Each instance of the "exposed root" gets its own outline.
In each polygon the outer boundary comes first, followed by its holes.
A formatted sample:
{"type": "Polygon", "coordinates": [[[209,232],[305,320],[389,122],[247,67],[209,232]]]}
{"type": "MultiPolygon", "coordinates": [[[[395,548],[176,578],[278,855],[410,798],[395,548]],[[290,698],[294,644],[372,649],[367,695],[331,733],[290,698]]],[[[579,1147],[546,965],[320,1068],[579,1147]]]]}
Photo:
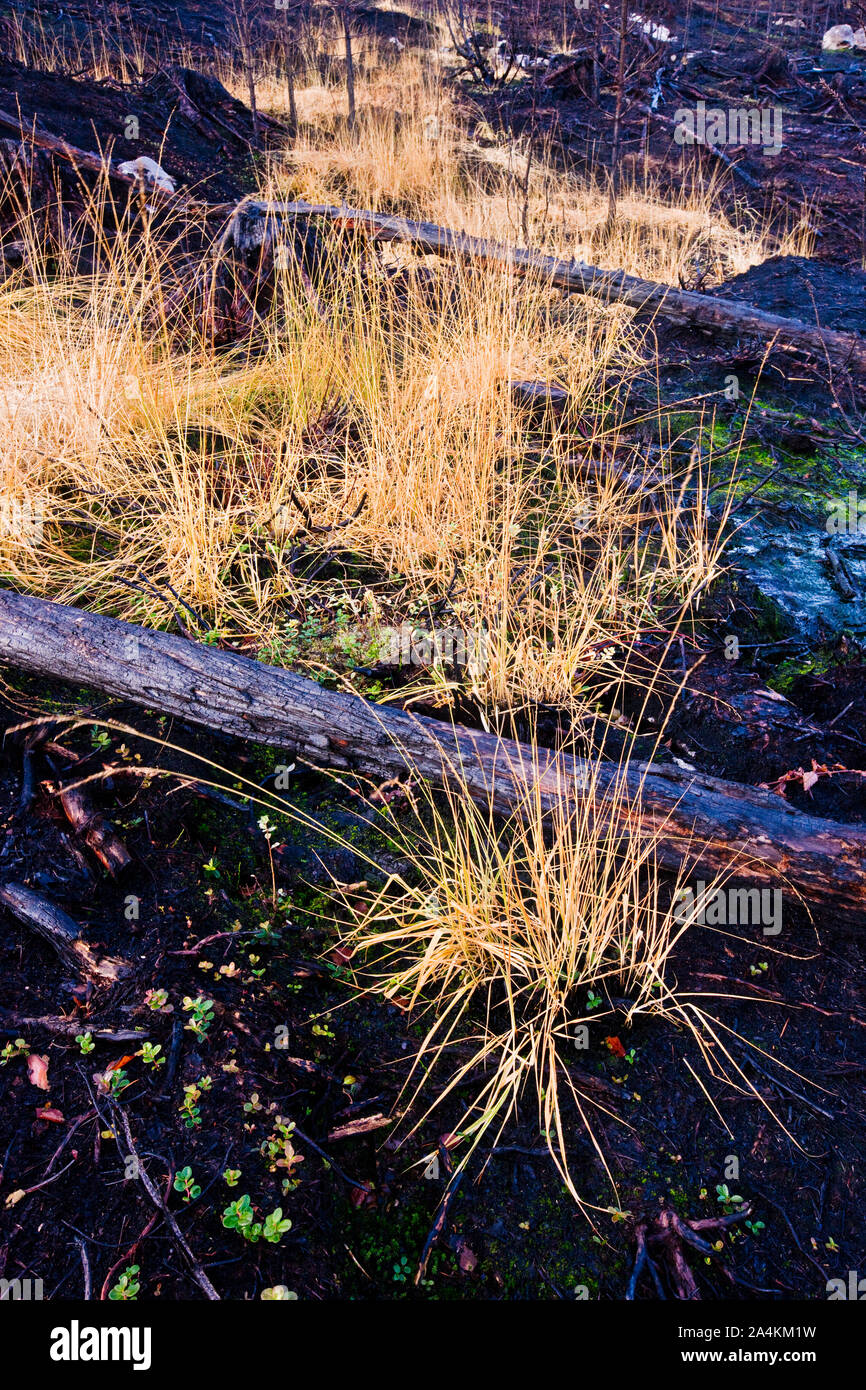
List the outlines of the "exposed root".
{"type": "Polygon", "coordinates": [[[684,1247],[689,1246],[706,1256],[714,1256],[717,1252],[699,1232],[724,1230],[749,1216],[752,1207],[745,1203],[733,1213],[694,1221],[683,1218],[667,1207],[651,1220],[641,1220],[636,1227],[636,1256],[625,1298],[633,1301],[644,1269],[650,1274],[659,1298],[666,1299],[664,1272],[676,1298],[687,1301],[700,1299],[700,1293],[693,1274],[686,1260],[684,1247]]]}

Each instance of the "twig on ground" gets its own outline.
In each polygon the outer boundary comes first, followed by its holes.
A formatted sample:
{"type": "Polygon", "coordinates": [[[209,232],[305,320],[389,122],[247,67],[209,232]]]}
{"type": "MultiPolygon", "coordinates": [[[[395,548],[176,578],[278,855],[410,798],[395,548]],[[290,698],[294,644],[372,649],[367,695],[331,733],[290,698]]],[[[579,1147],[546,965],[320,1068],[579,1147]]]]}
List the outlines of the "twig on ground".
{"type": "Polygon", "coordinates": [[[83,1301],[90,1301],[92,1294],[92,1282],[90,1265],[85,1242],[81,1238],[76,1238],[75,1243],[79,1250],[82,1266],[84,1286],[83,1301]]]}
{"type": "MultiPolygon", "coordinates": [[[[138,1248],[152,1231],[160,1219],[161,1212],[156,1210],[133,1244],[111,1267],[106,1275],[100,1294],[100,1301],[105,1301],[108,1297],[112,1279],[121,1267],[127,1265],[132,1258],[138,1248]]],[[[171,1191],[171,1178],[169,1178],[166,1189],[166,1202],[171,1191]]]]}
{"type": "Polygon", "coordinates": [[[210,1301],[220,1301],[220,1296],[196,1258],[182,1233],[176,1220],[147,1173],[133,1139],[127,1115],[117,1102],[109,1098],[114,1113],[118,1119],[127,1145],[128,1155],[134,1158],[138,1175],[149,1198],[162,1214],[180,1251],[187,1262],[193,1276],[200,1287],[210,1301]]]}

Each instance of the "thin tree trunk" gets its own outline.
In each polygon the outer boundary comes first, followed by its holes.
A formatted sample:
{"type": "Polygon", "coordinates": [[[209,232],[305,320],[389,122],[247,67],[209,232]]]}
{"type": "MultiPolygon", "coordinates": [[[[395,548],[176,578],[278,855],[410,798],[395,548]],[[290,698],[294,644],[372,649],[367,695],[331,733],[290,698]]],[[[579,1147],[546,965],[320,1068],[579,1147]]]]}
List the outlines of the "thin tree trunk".
{"type": "Polygon", "coordinates": [[[611,156],[608,212],[606,226],[606,230],[611,231],[615,222],[619,181],[619,153],[621,118],[624,94],[626,39],[628,26],[629,0],[621,0],[617,79],[616,100],[611,156]]]}
{"type": "Polygon", "coordinates": [[[252,30],[249,7],[250,0],[234,0],[235,21],[240,44],[248,90],[249,103],[252,117],[254,144],[259,145],[260,131],[253,66],[252,45],[252,30]]]}
{"type": "Polygon", "coordinates": [[[288,61],[286,74],[289,104],[289,117],[291,133],[293,137],[297,135],[298,129],[298,118],[295,87],[294,60],[290,57],[288,61]]]}
{"type": "Polygon", "coordinates": [[[348,122],[350,130],[354,130],[356,123],[355,76],[350,20],[347,9],[343,6],[341,13],[344,34],[348,112],[348,122]]]}
{"type": "Polygon", "coordinates": [[[251,53],[248,46],[245,50],[245,63],[249,97],[253,128],[253,137],[256,144],[260,142],[260,131],[254,74],[251,53]]]}

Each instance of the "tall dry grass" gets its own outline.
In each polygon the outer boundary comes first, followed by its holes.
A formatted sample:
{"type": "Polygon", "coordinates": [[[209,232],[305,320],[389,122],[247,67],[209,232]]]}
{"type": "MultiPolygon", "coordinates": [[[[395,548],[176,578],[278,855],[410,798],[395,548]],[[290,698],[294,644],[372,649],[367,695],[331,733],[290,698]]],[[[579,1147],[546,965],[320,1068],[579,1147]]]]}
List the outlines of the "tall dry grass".
{"type": "MultiPolygon", "coordinates": [[[[693,594],[718,569],[718,543],[708,532],[700,492],[683,508],[677,481],[657,493],[657,533],[641,537],[634,497],[615,481],[588,482],[585,471],[601,450],[640,473],[647,463],[633,443],[620,442],[621,417],[604,383],[609,374],[625,379],[638,360],[624,311],[588,305],[564,315],[551,293],[468,268],[454,270],[444,298],[416,279],[398,296],[387,279],[371,279],[357,253],[339,266],[339,281],[322,317],[289,270],[278,272],[277,303],[255,346],[214,354],[198,341],[180,349],[175,325],[166,324],[158,248],[126,249],[90,276],[8,283],[0,292],[0,475],[6,495],[31,497],[44,511],[44,532],[38,544],[6,530],[0,540],[5,580],[64,601],[81,601],[139,621],[165,622],[181,597],[209,626],[279,650],[280,613],[343,603],[369,631],[432,609],[449,588],[451,621],[472,633],[488,633],[489,662],[473,678],[481,703],[504,707],[540,699],[573,704],[584,672],[609,642],[621,642],[650,622],[658,597],[693,594]],[[378,573],[379,580],[309,583],[296,571],[294,545],[317,543],[304,518],[338,528],[339,548],[378,573]],[[510,390],[513,380],[554,377],[570,389],[572,404],[542,447],[510,390]]],[[[666,445],[660,436],[654,466],[664,468],[666,445]]]]}
{"type": "MultiPolygon", "coordinates": [[[[742,272],[773,254],[810,255],[815,240],[807,209],[780,234],[743,206],[733,217],[723,210],[720,180],[702,175],[696,165],[684,171],[681,184],[671,194],[640,157],[625,164],[617,218],[609,227],[605,169],[581,177],[563,168],[546,133],[511,139],[455,103],[455,88],[444,82],[441,60],[407,52],[398,64],[359,78],[356,84],[357,120],[354,130],[347,125],[344,92],[339,86],[299,85],[296,94],[300,130],[295,142],[272,159],[268,187],[273,196],[337,202],[415,217],[496,239],[528,242],[545,250],[671,284],[700,275],[708,285],[742,272]]],[[[262,93],[276,114],[286,116],[285,84],[282,80],[263,84],[262,93]]]]}
{"type": "MultiPolygon", "coordinates": [[[[530,777],[525,795],[506,823],[468,797],[457,774],[445,794],[419,787],[410,808],[392,816],[390,840],[404,864],[378,892],[359,885],[334,891],[342,927],[342,950],[356,988],[394,1003],[423,1029],[397,1103],[400,1138],[441,1133],[459,1175],[476,1153],[488,1156],[514,1122],[524,1127],[520,1143],[544,1143],[569,1193],[593,1223],[600,1213],[625,1214],[607,1158],[608,1123],[630,1126],[627,1102],[640,1102],[630,1090],[633,1028],[653,1018],[671,1028],[685,1069],[731,1132],[712,1096],[713,1084],[760,1103],[781,1124],[740,1063],[753,1044],[715,1015],[705,993],[693,997],[678,984],[674,959],[686,933],[700,933],[695,905],[682,909],[690,867],[661,877],[655,860],[665,825],[642,837],[634,833],[629,814],[639,798],[620,777],[602,791],[591,763],[580,799],[563,794],[545,809],[530,777]],[[591,1200],[575,1172],[575,1156],[593,1148],[609,1180],[613,1205],[591,1200]],[[586,1060],[599,1055],[605,1041],[616,1044],[615,1084],[599,1079],[586,1060]]],[[[711,892],[748,866],[732,864],[711,886],[711,892]]],[[[417,1162],[424,1166],[438,1157],[436,1145],[417,1162]]],[[[624,773],[632,752],[628,747],[619,768],[624,773]]],[[[764,1065],[777,1061],[757,1047],[764,1065]]],[[[534,739],[526,755],[538,754],[534,739]]]]}
{"type": "MultiPolygon", "coordinates": [[[[28,500],[44,517],[42,535],[0,531],[0,581],[152,625],[189,617],[271,659],[322,671],[323,653],[298,644],[297,613],[327,627],[340,612],[374,645],[380,628],[444,611],[448,623],[486,638],[486,659],[461,676],[485,720],[546,701],[585,719],[594,712],[601,684],[615,691],[639,635],[663,619],[671,635],[722,565],[720,536],[708,527],[703,450],[683,469],[663,420],[648,418],[642,437],[624,427],[625,387],[644,359],[630,312],[562,296],[496,272],[440,265],[433,283],[412,255],[338,245],[317,308],[289,264],[277,268],[273,310],[247,343],[216,352],[173,304],[163,247],[140,232],[106,244],[92,271],[81,273],[75,246],[46,248],[34,221],[23,225],[24,269],[0,285],[0,491],[5,500],[28,500]],[[512,381],[553,380],[568,388],[569,408],[542,433],[515,401],[512,381]],[[344,571],[311,580],[296,563],[301,546],[345,557],[344,571]],[[653,503],[643,510],[616,474],[653,475],[653,503]]],[[[459,782],[443,800],[420,795],[419,813],[392,828],[410,873],[352,904],[354,963],[363,987],[426,1010],[430,1022],[408,1092],[429,1064],[444,1078],[443,1104],[480,1068],[483,1075],[459,1130],[466,1154],[513,1118],[528,1089],[537,1098],[539,1128],[575,1198],[567,1130],[575,1113],[593,1136],[592,1098],[574,1071],[574,1030],[590,1022],[586,992],[627,998],[626,1025],[642,1014],[663,1014],[690,1032],[710,1072],[746,1089],[712,1019],[675,993],[668,966],[683,930],[655,867],[654,845],[605,830],[595,787],[545,820],[532,793],[507,827],[460,793],[459,782]]],[[[621,195],[614,230],[601,237],[607,206],[598,188],[556,169],[550,150],[508,144],[468,124],[429,65],[409,54],[398,68],[358,77],[358,125],[349,132],[339,90],[299,82],[300,136],[269,163],[263,192],[400,211],[499,239],[527,238],[543,248],[671,283],[702,268],[711,277],[742,269],[779,247],[760,224],[720,212],[713,185],[687,185],[673,201],[638,175],[621,195]]],[[[258,74],[262,105],[284,111],[284,82],[258,74]]],[[[103,188],[89,210],[91,234],[101,221],[103,188]]],[[[804,232],[793,228],[788,249],[802,249],[804,232]]]]}
{"type": "Polygon", "coordinates": [[[9,57],[23,65],[43,71],[67,74],[86,74],[98,81],[108,80],[134,83],[141,80],[153,66],[152,50],[159,36],[141,31],[127,21],[117,7],[104,23],[78,30],[55,10],[45,15],[37,2],[30,12],[10,11],[4,16],[4,32],[9,57]]]}
{"type": "MultiPolygon", "coordinates": [[[[587,466],[603,451],[625,470],[645,471],[648,457],[621,436],[621,409],[611,396],[609,381],[625,382],[642,361],[629,310],[585,301],[566,304],[559,293],[470,266],[445,267],[433,285],[413,258],[397,250],[376,270],[363,247],[338,246],[324,278],[325,312],[304,293],[291,262],[277,265],[274,308],[249,344],[215,353],[173,303],[170,260],[158,241],[131,229],[110,242],[101,235],[108,189],[100,189],[65,246],[45,248],[33,219],[22,227],[25,269],[0,287],[0,465],[5,495],[30,498],[45,516],[39,544],[5,527],[0,546],[6,580],[65,601],[81,601],[142,622],[167,622],[181,601],[200,614],[205,627],[251,641],[274,659],[302,660],[282,614],[342,608],[375,644],[377,629],[432,610],[447,592],[452,623],[489,639],[487,664],[469,674],[475,698],[493,710],[544,701],[580,706],[584,681],[612,642],[624,642],[653,619],[653,603],[661,594],[687,601],[718,569],[718,543],[709,535],[700,496],[683,511],[679,478],[658,494],[656,535],[641,538],[633,498],[615,481],[587,481],[587,466]],[[295,569],[297,546],[312,541],[304,517],[339,530],[340,548],[379,572],[378,582],[307,582],[295,569]],[[569,390],[570,407],[543,443],[512,395],[512,381],[554,379],[569,390]],[[80,274],[75,250],[87,232],[103,246],[91,272],[80,274]]],[[[359,102],[359,128],[341,148],[356,184],[343,192],[375,203],[363,181],[376,167],[395,206],[455,219],[430,197],[459,199],[484,231],[513,195],[504,184],[499,208],[451,154],[440,161],[441,183],[425,182],[431,157],[425,75],[407,60],[405,117],[391,106],[392,164],[372,139],[387,128],[359,102]]],[[[290,190],[284,181],[309,168],[302,147],[270,171],[268,191],[336,196],[337,188],[290,190]]],[[[652,467],[667,474],[671,443],[659,430],[652,467]]],[[[438,128],[447,142],[452,118],[441,95],[438,128]]]]}

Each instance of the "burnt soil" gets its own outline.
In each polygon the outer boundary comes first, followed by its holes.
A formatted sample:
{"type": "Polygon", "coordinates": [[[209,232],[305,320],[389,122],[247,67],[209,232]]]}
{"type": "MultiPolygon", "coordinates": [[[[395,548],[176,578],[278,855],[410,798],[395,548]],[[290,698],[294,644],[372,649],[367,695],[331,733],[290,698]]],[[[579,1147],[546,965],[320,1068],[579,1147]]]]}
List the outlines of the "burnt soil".
{"type": "MultiPolygon", "coordinates": [[[[538,1298],[623,1296],[631,1268],[633,1218],[669,1206],[692,1218],[715,1214],[734,1157],[740,1173],[727,1189],[752,1204],[753,1232],[734,1228],[717,1260],[692,1262],[703,1298],[822,1297],[826,1280],[863,1258],[862,1081],[866,1058],[862,987],[866,967],[862,931],[840,919],[816,920],[785,896],[783,931],[773,938],[754,928],[694,929],[676,951],[673,976],[715,1018],[761,1048],[752,1067],[740,1042],[736,1056],[761,1099],[706,1076],[693,1043],[668,1024],[646,1019],[630,1030],[605,1004],[585,1050],[565,1061],[588,1096],[602,1106],[592,1117],[628,1220],[597,1215],[597,1236],[578,1214],[546,1156],[531,1111],[469,1167],[419,1289],[412,1282],[447,1176],[425,1179],[422,1160],[459,1121],[470,1090],[462,1086],[439,1115],[398,1146],[385,1129],[328,1141],[340,1124],[401,1110],[400,1090],[423,1025],[420,1013],[352,995],[352,964],[340,952],[323,883],[359,881],[387,842],[388,817],[312,771],[293,774],[288,800],[347,838],[342,850],[278,817],[276,867],[286,906],[274,914],[267,845],[251,813],[164,780],[117,774],[97,799],[134,858],[117,881],[108,879],[45,787],[46,754],[34,751],[35,800],[21,808],[23,754],[10,738],[0,774],[3,879],[27,884],[67,910],[94,948],[130,962],[133,975],[100,994],[71,981],[50,948],[6,913],[0,943],[4,1011],[26,1018],[63,1014],[87,1030],[139,1027],[162,1046],[169,1068],[145,1067],[134,1044],[105,1041],[84,1057],[75,1041],[0,1017],[5,1040],[23,1035],[47,1064],[47,1091],[30,1084],[25,1058],[11,1059],[0,1070],[0,1148],[4,1197],[0,1259],[6,1277],[42,1277],[47,1297],[81,1297],[80,1240],[88,1250],[96,1290],[149,1224],[154,1210],[112,1136],[112,1104],[96,1078],[125,1058],[119,1094],[140,1153],[158,1187],[188,1164],[203,1192],[191,1206],[169,1194],[187,1239],[223,1297],[257,1297],[263,1287],[285,1283],[302,1298],[538,1298]],[[262,1213],[280,1205],[294,1224],[280,1246],[247,1247],[219,1221],[225,1206],[243,1192],[262,1213]],[[298,1187],[285,1197],[261,1150],[279,1115],[297,1124],[298,1187]],[[184,1028],[183,998],[202,994],[215,1002],[215,1021],[202,1041],[184,1028]],[[180,1112],[184,1085],[213,1078],[199,1100],[200,1124],[188,1129],[180,1112]],[[143,1000],[152,989],[166,990],[172,1013],[153,1013],[143,1000]],[[235,1190],[222,1181],[226,1168],[243,1173],[235,1190]],[[685,1067],[687,1059],[708,1088],[704,1095],[685,1067]],[[630,1062],[610,1050],[617,1037],[630,1062]]],[[[797,720],[810,715],[825,724],[849,704],[844,731],[866,726],[863,663],[850,663],[828,678],[801,681],[797,706],[769,719],[758,676],[703,672],[712,697],[694,691],[670,736],[671,751],[708,770],[757,781],[824,758],[850,757],[851,745],[829,731],[804,743],[797,720]]],[[[273,780],[275,756],[116,704],[110,715],[258,782],[273,780]]],[[[190,771],[190,761],[119,734],[106,747],[60,729],[50,770],[67,777],[136,762],[190,771]]],[[[141,1265],[142,1297],[201,1296],[159,1224],[125,1262],[141,1265]]],[[[575,1115],[567,1130],[575,1180],[587,1200],[611,1207],[615,1194],[575,1115]]],[[[808,800],[819,813],[863,820],[866,804],[860,787],[830,788],[828,778],[808,800]]],[[[108,708],[85,692],[40,688],[39,705],[51,699],[107,717],[108,708]]],[[[17,679],[7,722],[17,722],[35,687],[17,679]]]]}

